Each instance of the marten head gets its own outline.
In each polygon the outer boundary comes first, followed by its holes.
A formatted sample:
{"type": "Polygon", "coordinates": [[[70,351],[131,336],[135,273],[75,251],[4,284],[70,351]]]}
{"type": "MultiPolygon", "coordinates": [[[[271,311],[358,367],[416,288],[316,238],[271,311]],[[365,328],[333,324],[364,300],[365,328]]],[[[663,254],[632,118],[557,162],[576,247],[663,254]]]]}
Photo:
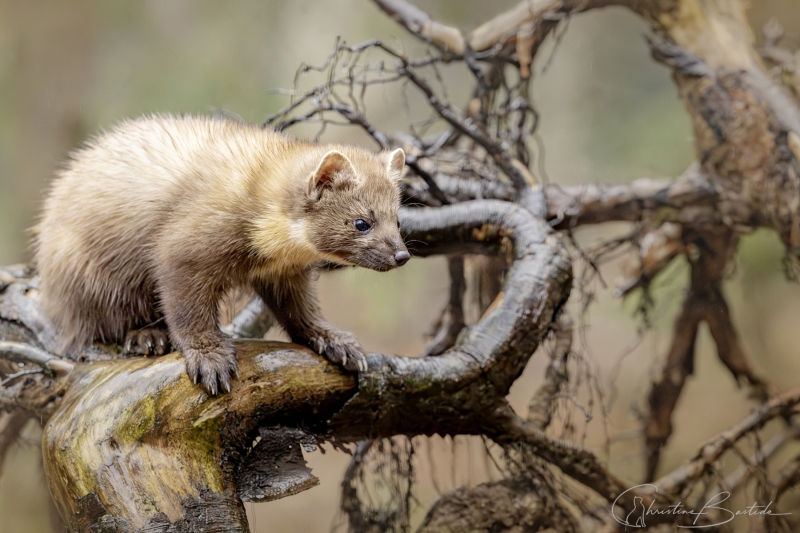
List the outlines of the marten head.
{"type": "Polygon", "coordinates": [[[374,154],[363,150],[342,148],[326,152],[308,180],[306,210],[306,222],[309,238],[320,253],[332,262],[355,265],[379,271],[386,271],[405,264],[410,256],[400,234],[398,216],[400,197],[398,183],[405,163],[404,150],[398,149],[390,153],[374,154]]]}

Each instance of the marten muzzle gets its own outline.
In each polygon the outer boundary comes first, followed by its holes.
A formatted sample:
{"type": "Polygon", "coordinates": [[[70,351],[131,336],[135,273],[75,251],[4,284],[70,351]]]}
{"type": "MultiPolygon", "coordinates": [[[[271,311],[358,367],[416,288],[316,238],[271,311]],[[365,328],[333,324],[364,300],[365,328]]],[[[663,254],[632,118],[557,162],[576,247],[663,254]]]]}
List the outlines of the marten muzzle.
{"type": "Polygon", "coordinates": [[[395,252],[394,257],[397,266],[402,266],[410,259],[410,255],[408,251],[404,248],[405,249],[395,252]]]}

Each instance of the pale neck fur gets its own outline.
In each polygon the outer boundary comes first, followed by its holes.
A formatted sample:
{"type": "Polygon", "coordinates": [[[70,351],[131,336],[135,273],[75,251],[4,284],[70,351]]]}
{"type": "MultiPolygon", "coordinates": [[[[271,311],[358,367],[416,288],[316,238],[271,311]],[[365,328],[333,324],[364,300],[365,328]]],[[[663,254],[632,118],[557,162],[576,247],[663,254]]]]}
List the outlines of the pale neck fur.
{"type": "Polygon", "coordinates": [[[331,147],[314,145],[282,137],[280,142],[266,147],[264,161],[259,174],[259,166],[254,167],[254,177],[253,196],[254,208],[260,215],[255,218],[250,235],[252,246],[259,256],[274,264],[274,268],[302,268],[321,261],[329,261],[341,264],[349,264],[341,259],[318,250],[309,237],[307,225],[304,219],[298,215],[300,203],[306,198],[309,178],[317,164],[331,147]]]}

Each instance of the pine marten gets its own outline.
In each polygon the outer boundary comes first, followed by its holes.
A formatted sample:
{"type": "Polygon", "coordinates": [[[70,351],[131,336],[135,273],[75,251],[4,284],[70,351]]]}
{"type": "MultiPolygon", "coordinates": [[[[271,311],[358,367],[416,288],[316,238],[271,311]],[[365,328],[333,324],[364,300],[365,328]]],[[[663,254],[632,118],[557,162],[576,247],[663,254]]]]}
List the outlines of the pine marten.
{"type": "Polygon", "coordinates": [[[170,344],[184,353],[189,376],[213,395],[231,388],[231,379],[238,375],[234,346],[220,331],[218,314],[221,297],[236,287],[250,288],[261,297],[293,340],[352,370],[366,369],[365,357],[357,338],[324,322],[310,281],[313,266],[327,262],[386,271],[404,264],[410,257],[399,230],[399,180],[405,159],[402,149],[377,154],[348,145],[318,145],[293,139],[267,128],[209,117],[152,116],[123,122],[74,152],[63,170],[59,171],[45,202],[42,218],[34,230],[35,264],[40,274],[40,296],[45,312],[53,319],[63,344],[63,353],[75,355],[90,342],[121,343],[128,354],[159,355],[167,352],[170,344]]]}

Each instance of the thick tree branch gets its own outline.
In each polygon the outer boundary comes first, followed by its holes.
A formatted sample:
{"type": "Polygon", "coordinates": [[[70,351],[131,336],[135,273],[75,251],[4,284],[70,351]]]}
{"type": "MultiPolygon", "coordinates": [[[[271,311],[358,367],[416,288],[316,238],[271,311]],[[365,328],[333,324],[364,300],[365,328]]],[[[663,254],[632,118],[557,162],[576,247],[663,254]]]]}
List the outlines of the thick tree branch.
{"type": "Polygon", "coordinates": [[[444,25],[432,20],[429,16],[416,6],[403,0],[374,0],[376,4],[390,16],[420,38],[437,46],[445,51],[449,51],[455,54],[460,55],[464,53],[465,45],[463,36],[458,29],[444,25]]]}
{"type": "MultiPolygon", "coordinates": [[[[236,472],[260,427],[297,424],[339,441],[407,434],[499,432],[497,410],[505,409],[505,394],[549,329],[569,290],[571,275],[567,253],[545,224],[515,205],[494,201],[481,201],[434,209],[402,210],[402,226],[417,247],[416,256],[449,253],[496,253],[505,248],[513,259],[508,275],[506,296],[450,351],[438,357],[404,358],[375,354],[368,355],[368,370],[357,381],[320,357],[294,345],[239,340],[238,345],[241,376],[229,394],[210,398],[188,380],[180,353],[154,360],[134,359],[79,365],[71,374],[56,380],[67,384],[69,390],[44,430],[45,467],[55,500],[76,530],[89,515],[93,524],[111,520],[119,527],[165,531],[170,527],[205,527],[210,523],[236,531],[245,531],[244,514],[237,497],[236,472]],[[155,473],[166,471],[177,473],[168,480],[155,473]],[[202,509],[205,514],[196,516],[191,509],[202,509]],[[136,465],[148,465],[146,473],[136,465]],[[125,473],[139,471],[133,478],[125,473]]],[[[568,461],[563,470],[598,484],[598,490],[609,495],[621,485],[606,481],[604,469],[586,453],[567,450],[540,435],[535,440],[550,461],[568,461]]]]}
{"type": "Polygon", "coordinates": [[[469,46],[476,51],[483,51],[495,48],[502,49],[509,45],[515,44],[521,34],[526,34],[530,40],[528,44],[531,55],[535,55],[537,47],[554,27],[556,23],[564,17],[570,9],[571,2],[566,2],[559,0],[523,0],[508,11],[499,14],[476,28],[469,37],[469,46]]]}
{"type": "Polygon", "coordinates": [[[718,196],[709,180],[693,167],[680,178],[674,181],[643,179],[637,180],[628,185],[603,186],[599,185],[569,186],[547,185],[545,189],[548,218],[557,230],[614,221],[636,222],[649,218],[661,221],[672,221],[698,226],[721,223],[717,205],[718,196]]]}
{"type": "Polygon", "coordinates": [[[14,361],[20,363],[28,363],[37,365],[52,375],[67,374],[74,369],[74,363],[51,354],[34,346],[18,342],[0,341],[0,357],[10,361],[14,361]]]}

